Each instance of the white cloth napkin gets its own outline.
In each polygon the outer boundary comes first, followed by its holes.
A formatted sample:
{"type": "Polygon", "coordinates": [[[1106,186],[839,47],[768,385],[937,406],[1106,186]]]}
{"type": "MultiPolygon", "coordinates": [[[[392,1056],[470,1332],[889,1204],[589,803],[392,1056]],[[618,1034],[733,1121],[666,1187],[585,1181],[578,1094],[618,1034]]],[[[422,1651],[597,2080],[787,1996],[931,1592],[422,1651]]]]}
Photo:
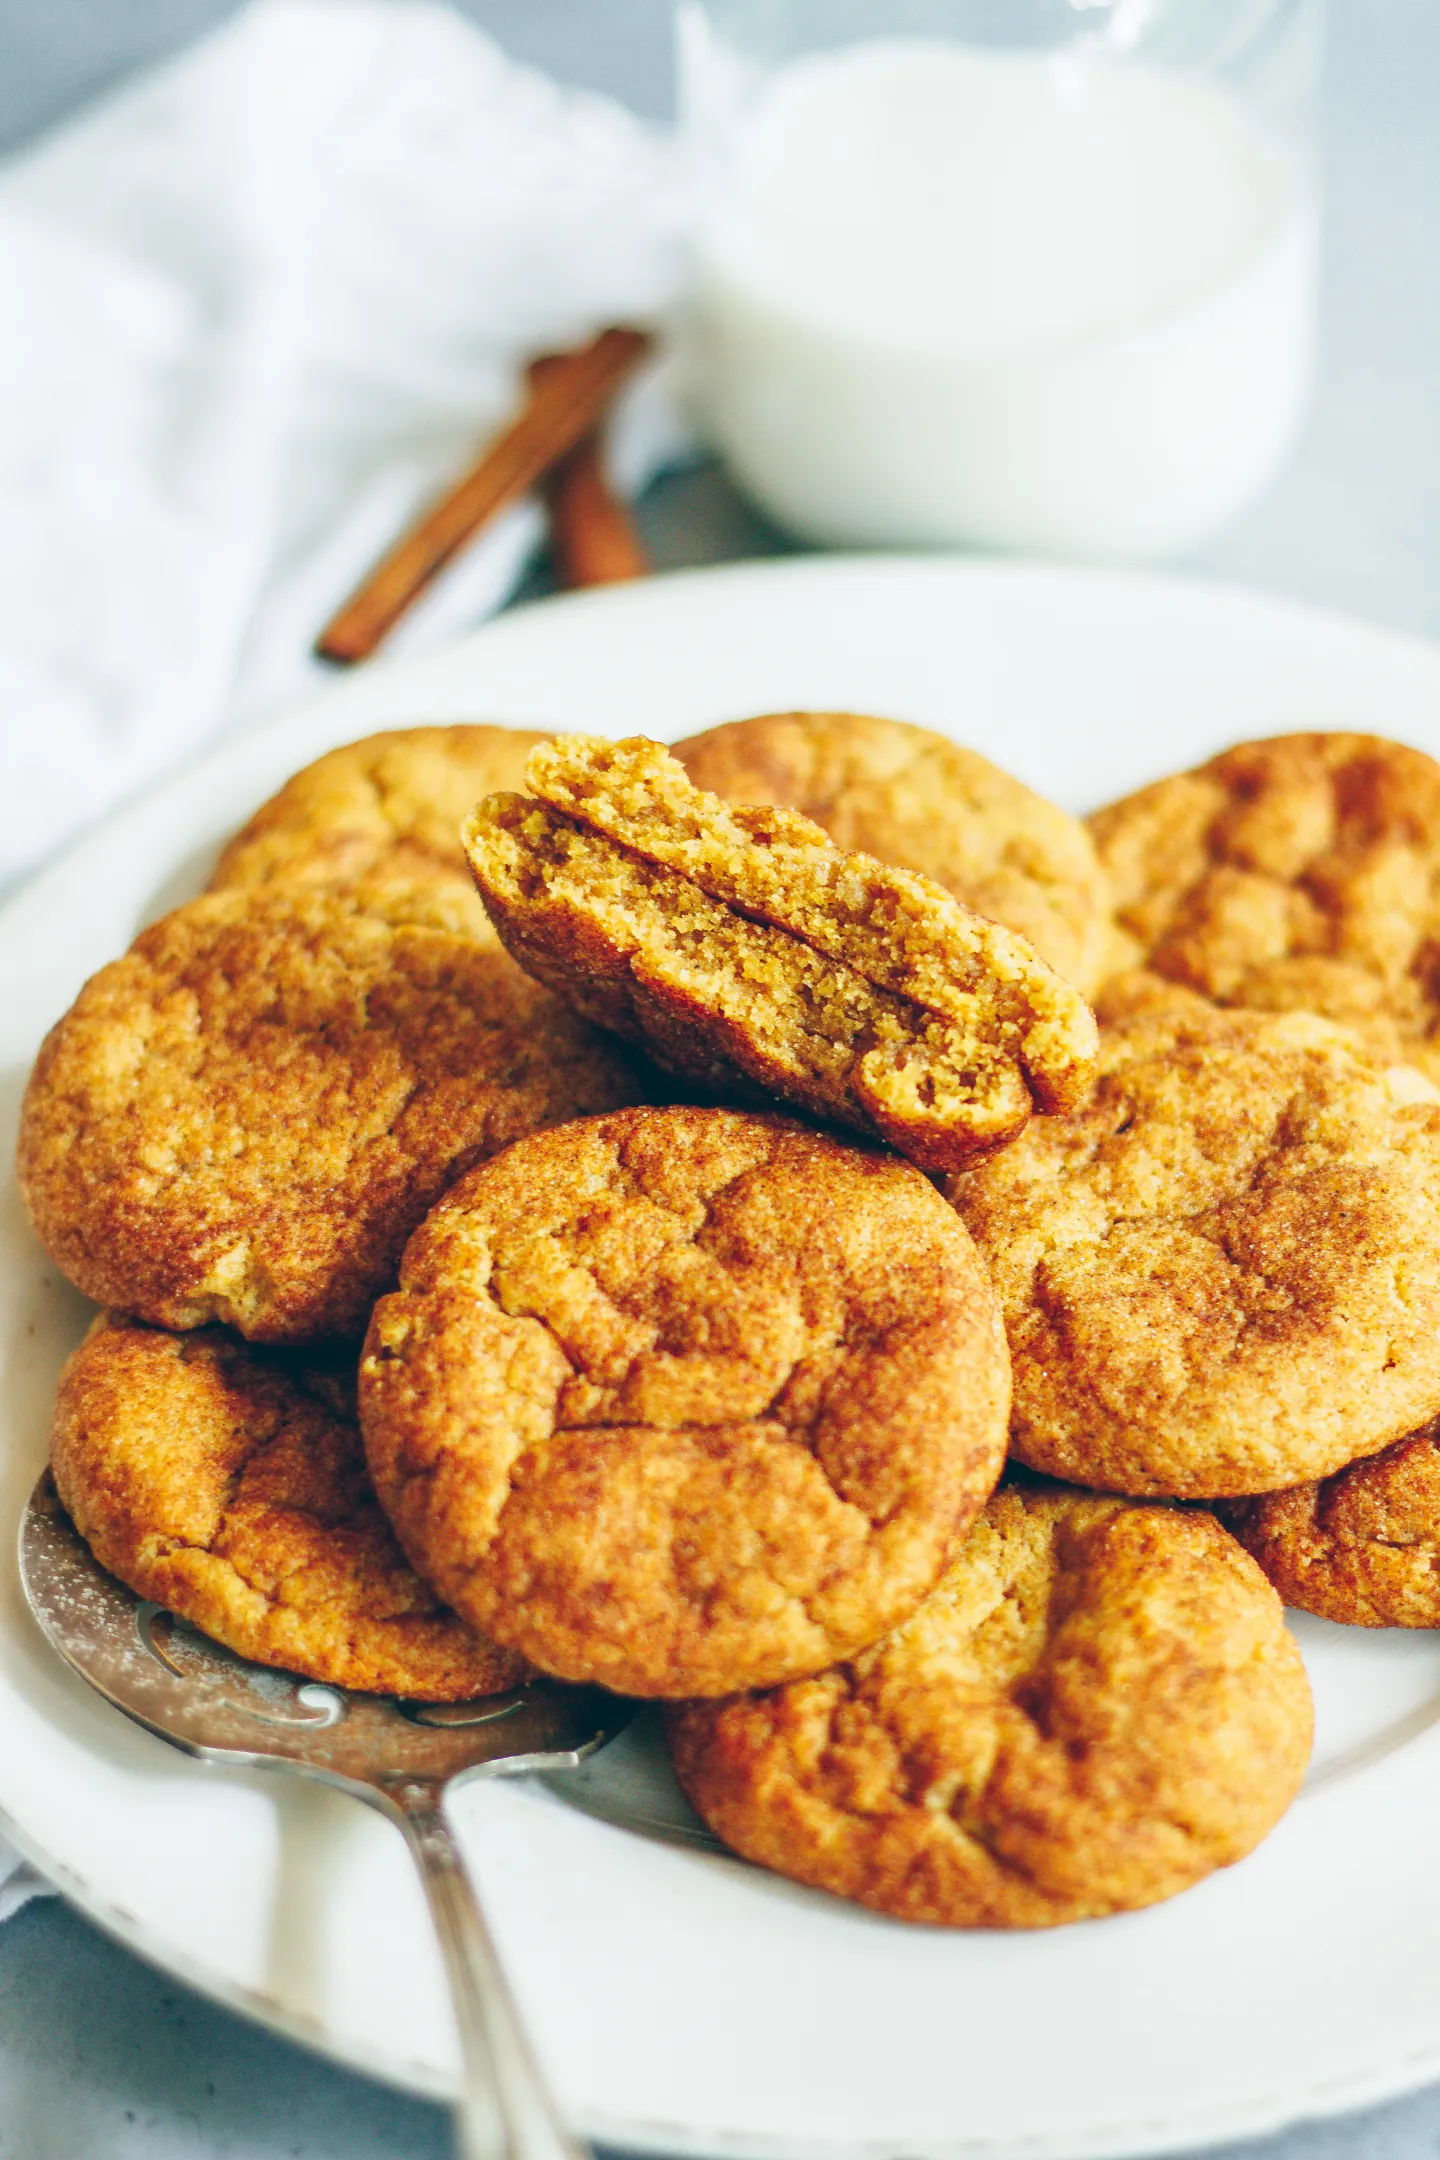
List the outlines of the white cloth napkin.
{"type": "MultiPolygon", "coordinates": [[[[305,689],[314,632],[420,502],[459,470],[513,403],[521,361],[537,349],[576,342],[604,321],[653,315],[674,296],[682,270],[684,203],[673,139],[603,99],[563,90],[511,62],[473,26],[436,0],[256,0],[224,28],[0,171],[0,282],[10,326],[0,358],[0,887],[219,731],[305,689]]],[[[538,534],[538,513],[525,507],[473,549],[405,630],[408,643],[476,619],[505,598],[538,534]]],[[[662,391],[635,397],[615,457],[632,484],[678,445],[662,391]]]]}
{"type": "MultiPolygon", "coordinates": [[[[230,25],[0,170],[0,283],[10,330],[0,341],[0,887],[223,729],[301,691],[324,671],[309,656],[316,630],[420,502],[460,469],[513,402],[524,357],[664,308],[681,278],[684,200],[672,140],[605,100],[556,89],[434,0],[254,0],[230,25]]],[[[410,644],[479,618],[507,596],[539,534],[538,513],[524,505],[469,551],[403,632],[410,644]]],[[[621,481],[634,485],[683,444],[659,381],[631,397],[611,449],[621,481]]],[[[0,1921],[46,1886],[0,1840],[0,1921]]]]}

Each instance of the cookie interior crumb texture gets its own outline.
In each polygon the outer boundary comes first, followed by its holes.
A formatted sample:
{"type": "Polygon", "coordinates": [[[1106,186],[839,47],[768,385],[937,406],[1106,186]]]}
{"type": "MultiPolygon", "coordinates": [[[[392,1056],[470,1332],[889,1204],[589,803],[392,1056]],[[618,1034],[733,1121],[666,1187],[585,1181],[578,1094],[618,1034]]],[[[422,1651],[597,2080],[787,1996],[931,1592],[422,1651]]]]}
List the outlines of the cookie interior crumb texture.
{"type": "Polygon", "coordinates": [[[111,1313],[99,1317],[63,1375],[52,1424],[52,1460],[60,1497],[102,1564],[126,1584],[247,1658],[341,1686],[431,1700],[463,1700],[513,1686],[527,1673],[523,1661],[487,1642],[447,1610],[407,1564],[370,1486],[353,1409],[355,1355],[332,1357],[313,1371],[291,1354],[258,1351],[214,1327],[177,1337],[111,1313]]]}
{"type": "Polygon", "coordinates": [[[837,850],[820,829],[793,811],[730,805],[695,788],[659,744],[567,737],[539,747],[526,767],[533,798],[498,794],[481,803],[466,828],[466,849],[492,920],[521,964],[602,1024],[646,1046],[661,1063],[692,1078],[731,1079],[886,1140],[926,1168],[944,1169],[1013,1138],[1035,1108],[1058,1109],[1082,1099],[1092,1074],[1096,1031],[1088,1006],[1019,936],[982,919],[920,876],[837,850]]]}
{"type": "Polygon", "coordinates": [[[1009,1371],[996,1302],[968,1237],[929,1182],[909,1166],[774,1117],[674,1107],[585,1120],[520,1143],[458,1184],[409,1244],[399,1290],[377,1305],[361,1367],[361,1413],[375,1485],[416,1565],[473,1624],[558,1676],[646,1696],[716,1694],[813,1670],[878,1636],[923,1598],[998,1477],[1004,1453],[1009,1371]]]}
{"type": "Polygon", "coordinates": [[[1050,965],[1088,996],[1098,986],[1110,946],[1109,887],[1086,826],[975,752],[923,727],[872,715],[803,711],[763,715],[724,724],[676,744],[673,752],[697,786],[734,802],[779,805],[801,812],[823,828],[838,847],[924,874],[972,909],[1023,934],[1050,965]]]}
{"type": "Polygon", "coordinates": [[[1342,1032],[1310,1015],[1271,1016],[1178,1009],[1140,1017],[1105,1035],[1095,1096],[1082,1112],[1034,1123],[1007,1153],[950,1181],[948,1188],[988,1263],[1005,1312],[1014,1368],[1013,1452],[1034,1468],[1107,1490],[1198,1498],[1272,1491],[1330,1473],[1414,1429],[1440,1409],[1440,1118],[1434,1102],[1398,1100],[1391,1077],[1352,1053],[1342,1032]]]}
{"type": "Polygon", "coordinates": [[[527,978],[498,946],[481,947],[457,925],[445,894],[395,885],[343,892],[276,887],[214,894],[180,909],[141,934],[127,955],[96,974],[43,1045],[25,1098],[18,1156],[22,1189],[36,1228],[61,1269],[90,1297],[182,1329],[221,1319],[255,1340],[294,1341],[362,1332],[373,1298],[391,1282],[406,1238],[454,1174],[537,1126],[643,1097],[632,1062],[527,978]]]}
{"type": "Polygon", "coordinates": [[[1440,1081],[1440,764],[1421,751],[1377,737],[1339,731],[1299,733],[1238,745],[1194,771],[1165,778],[1094,814],[1089,822],[1111,882],[1124,942],[1115,966],[1140,968],[1230,1007],[1314,1011],[1355,1028],[1381,1063],[1410,1062],[1440,1081]]]}
{"type": "Polygon", "coordinates": [[[1103,1498],[1033,1482],[997,1492],[936,1590],[912,1618],[862,1657],[778,1690],[677,1707],[668,1720],[672,1756],[685,1791],[726,1844],[768,1867],[907,1920],[974,1929],[1041,1927],[1151,1905],[1244,1856],[1271,1830],[1298,1790],[1310,1749],[1313,1716],[1305,1671],[1275,1595],[1256,1566],[1210,1515],[1103,1498]]]}

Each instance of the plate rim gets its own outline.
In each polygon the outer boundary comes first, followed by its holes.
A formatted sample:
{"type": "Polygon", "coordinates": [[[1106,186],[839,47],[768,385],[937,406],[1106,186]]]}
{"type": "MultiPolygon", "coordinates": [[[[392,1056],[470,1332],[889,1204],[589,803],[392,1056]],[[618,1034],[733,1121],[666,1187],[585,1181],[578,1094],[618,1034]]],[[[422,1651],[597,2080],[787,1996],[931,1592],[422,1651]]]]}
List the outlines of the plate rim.
{"type": "Polygon", "coordinates": [[[511,633],[513,625],[540,617],[645,609],[651,595],[702,586],[872,576],[902,579],[932,571],[971,581],[1065,586],[1114,593],[1159,593],[1287,620],[1292,628],[1362,639],[1399,661],[1440,669],[1440,639],[1374,621],[1362,615],[1225,579],[1170,570],[1069,563],[1052,558],[969,555],[955,551],[816,551],[688,566],[613,585],[548,594],[503,609],[471,630],[415,652],[381,655],[366,664],[341,670],[202,743],[164,773],[132,790],[26,873],[0,900],[0,937],[8,927],[11,912],[25,910],[107,824],[178,793],[211,762],[348,700],[358,684],[403,682],[511,633]]]}
{"type": "MultiPolygon", "coordinates": [[[[1440,2076],[1439,2040],[1401,2059],[1408,2081],[1396,2086],[1388,2069],[1312,2084],[1303,2106],[1277,2092],[1263,2110],[1251,2103],[1217,2111],[1203,2123],[1157,2120],[1086,2126],[1076,2135],[939,2139],[761,2137],[655,2119],[582,2112],[570,2126],[592,2145],[676,2160],[917,2160],[1150,2160],[1196,2150],[1197,2127],[1206,2146],[1271,2135],[1404,2097],[1440,2076]]],[[[152,1939],[144,1923],[92,1890],[67,1864],[46,1856],[40,1844],[0,1804],[0,1831],[59,1895],[110,1938],[157,1971],[179,1979],[199,1995],[380,2087],[450,2106],[457,2092],[416,2060],[381,2062],[263,1990],[225,1979],[188,1954],[152,1939]]],[[[724,1865],[744,1865],[728,1855],[705,1856],[724,1865]]]]}
{"type": "MultiPolygon", "coordinates": [[[[157,780],[139,788],[68,841],[0,901],[0,944],[44,898],[52,882],[64,883],[99,829],[181,794],[204,769],[334,708],[340,716],[362,682],[404,698],[408,679],[464,661],[522,625],[554,615],[635,610],[642,617],[657,590],[878,576],[903,580],[928,570],[978,583],[1101,589],[1144,604],[1147,595],[1164,594],[1284,621],[1293,632],[1337,633],[1368,644],[1376,656],[1432,672],[1440,694],[1440,642],[1340,611],[1225,581],[1167,573],[938,553],[809,555],[695,566],[625,586],[550,596],[510,609],[461,637],[339,676],[207,742],[157,780]]],[[[642,2118],[580,2114],[578,2128],[602,2144],[702,2160],[894,2160],[903,2154],[950,2160],[1124,2160],[1282,2130],[1401,2097],[1440,2076],[1440,2038],[1427,2046],[1330,2080],[1318,2078],[1255,2102],[1232,2102],[1208,2115],[1081,2127],[1063,2134],[946,2139],[761,2136],[642,2118]]],[[[203,1996],[376,2083],[444,2103],[453,2097],[448,2081],[414,2058],[380,2058],[295,2006],[243,1981],[233,1980],[152,1932],[146,1922],[100,1893],[0,1803],[0,1831],[54,1888],[110,1938],[203,1996]]],[[[370,720],[365,730],[399,723],[370,720]]]]}

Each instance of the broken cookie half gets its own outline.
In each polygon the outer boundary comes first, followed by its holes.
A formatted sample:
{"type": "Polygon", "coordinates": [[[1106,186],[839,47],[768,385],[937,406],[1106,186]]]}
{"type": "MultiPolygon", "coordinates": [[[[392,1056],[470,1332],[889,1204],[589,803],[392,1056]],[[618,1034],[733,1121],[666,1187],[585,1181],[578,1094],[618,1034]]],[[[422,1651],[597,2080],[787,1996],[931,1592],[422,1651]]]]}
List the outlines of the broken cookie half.
{"type": "Polygon", "coordinates": [[[1013,1139],[1034,1110],[1068,1110],[1084,1100],[1093,1075],[1098,1035],[1086,1001],[1041,959],[1024,937],[973,912],[924,876],[841,850],[803,814],[771,805],[735,805],[695,787],[664,747],[640,737],[620,742],[570,735],[539,745],[525,767],[529,795],[495,794],[481,801],[464,828],[465,849],[490,918],[519,964],[594,1021],[643,1046],[667,1069],[713,1088],[756,1090],[888,1142],[926,1169],[947,1170],[1013,1139]]]}

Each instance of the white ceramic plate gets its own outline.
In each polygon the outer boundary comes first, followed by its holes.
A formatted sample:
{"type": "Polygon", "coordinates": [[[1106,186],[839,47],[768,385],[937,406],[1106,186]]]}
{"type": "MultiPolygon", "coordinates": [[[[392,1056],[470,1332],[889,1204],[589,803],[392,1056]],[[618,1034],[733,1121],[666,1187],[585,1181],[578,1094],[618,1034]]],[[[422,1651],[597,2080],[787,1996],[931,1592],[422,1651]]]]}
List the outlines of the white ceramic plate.
{"type": "MultiPolygon", "coordinates": [[[[1400,2093],[1440,2073],[1440,1639],[1300,1623],[1320,1707],[1316,1765],[1308,1791],[1257,1855],[1159,1910],[1036,1936],[954,1935],[895,1925],[718,1856],[654,1843],[585,1814],[534,1784],[474,1786],[461,1803],[466,1838],[544,2056],[575,2123],[608,2143],[673,2153],[1033,2160],[1152,2153],[1239,2137],[1400,2093]]],[[[484,716],[672,737],[725,717],[790,706],[875,709],[949,730],[1079,810],[1245,736],[1310,725],[1370,728],[1440,751],[1440,650],[1262,599],[1158,580],[939,560],[829,560],[700,573],[531,607],[435,657],[351,677],[301,710],[232,741],[111,822],[15,900],[0,920],[5,1130],[42,1031],[142,920],[198,887],[214,844],[291,770],[329,746],[380,725],[484,716]]],[[[263,2021],[402,2085],[443,2095],[455,2073],[451,2027],[419,1892],[397,1833],[346,1797],[269,1778],[210,1776],[114,1714],[55,1664],[21,1608],[9,1532],[40,1463],[56,1369],[87,1317],[29,1234],[12,1183],[0,1204],[3,1610],[0,1614],[0,1822],[78,1904],[142,1954],[263,2021]]],[[[643,1734],[589,1774],[598,1805],[678,1812],[643,1734]]]]}

